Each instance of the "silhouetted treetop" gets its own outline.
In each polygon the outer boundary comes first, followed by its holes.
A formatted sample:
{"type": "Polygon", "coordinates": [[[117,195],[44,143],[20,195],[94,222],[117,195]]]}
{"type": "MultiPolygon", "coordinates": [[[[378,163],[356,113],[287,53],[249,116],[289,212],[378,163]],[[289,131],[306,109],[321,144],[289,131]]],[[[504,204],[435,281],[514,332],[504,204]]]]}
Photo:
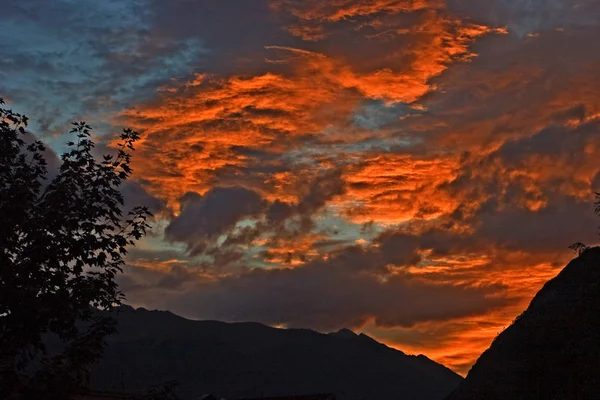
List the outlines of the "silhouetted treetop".
{"type": "Polygon", "coordinates": [[[123,197],[119,189],[131,174],[131,153],[140,135],[128,128],[121,134],[116,156],[106,155],[99,162],[92,154],[91,127],[84,122],[74,122],[70,133],[76,138],[68,143],[69,149],[61,158],[61,165],[55,176],[49,181],[44,144],[38,140],[25,140],[28,118],[4,107],[4,102],[0,100],[0,398],[32,398],[41,391],[50,398],[65,398],[74,388],[84,385],[88,377],[88,367],[101,356],[104,336],[114,330],[110,320],[98,316],[94,308],[109,310],[121,303],[123,297],[114,279],[122,269],[127,249],[145,234],[151,214],[146,207],[135,207],[125,216],[123,210],[123,197]],[[60,355],[47,356],[43,338],[47,334],[53,334],[68,345],[60,355]]]}

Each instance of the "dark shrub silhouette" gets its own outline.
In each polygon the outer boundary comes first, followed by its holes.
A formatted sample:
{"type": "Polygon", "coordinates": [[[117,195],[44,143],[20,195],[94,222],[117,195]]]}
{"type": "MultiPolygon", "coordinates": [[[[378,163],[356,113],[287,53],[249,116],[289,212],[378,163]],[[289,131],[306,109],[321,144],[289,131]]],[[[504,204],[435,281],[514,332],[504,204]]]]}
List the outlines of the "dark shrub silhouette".
{"type": "Polygon", "coordinates": [[[68,142],[69,151],[62,155],[60,168],[52,180],[47,180],[47,164],[43,154],[45,147],[40,141],[28,139],[26,130],[27,118],[4,107],[0,98],[0,399],[40,398],[62,399],[86,385],[89,367],[102,355],[103,338],[114,330],[114,322],[94,311],[98,308],[108,310],[120,304],[122,297],[115,282],[115,275],[120,272],[127,249],[145,234],[150,213],[146,207],[136,207],[124,216],[123,199],[119,188],[131,174],[130,159],[138,134],[131,130],[123,130],[116,157],[105,155],[102,161],[97,161],[92,154],[94,143],[90,138],[91,127],[83,122],[75,123],[71,131],[77,142],[68,142]],[[49,334],[57,338],[66,346],[56,355],[48,356],[44,343],[49,334]]]}

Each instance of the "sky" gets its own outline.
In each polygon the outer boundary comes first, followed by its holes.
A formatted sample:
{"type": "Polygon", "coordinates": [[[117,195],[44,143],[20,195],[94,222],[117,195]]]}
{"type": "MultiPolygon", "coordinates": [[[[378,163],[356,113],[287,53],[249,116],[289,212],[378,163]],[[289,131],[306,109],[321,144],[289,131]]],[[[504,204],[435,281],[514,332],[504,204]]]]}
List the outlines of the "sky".
{"type": "Polygon", "coordinates": [[[152,231],[130,252],[119,284],[132,306],[170,310],[187,318],[261,322],[275,327],[310,328],[327,333],[344,327],[363,332],[405,353],[426,355],[463,375],[497,335],[524,310],[535,293],[574,256],[569,244],[599,242],[593,208],[594,190],[600,191],[600,73],[600,0],[6,0],[0,18],[0,94],[12,108],[30,116],[30,131],[58,154],[65,150],[71,120],[85,120],[94,127],[99,151],[112,149],[118,130],[128,126],[143,134],[133,158],[134,180],[124,188],[127,204],[148,204],[155,215],[152,231]]]}

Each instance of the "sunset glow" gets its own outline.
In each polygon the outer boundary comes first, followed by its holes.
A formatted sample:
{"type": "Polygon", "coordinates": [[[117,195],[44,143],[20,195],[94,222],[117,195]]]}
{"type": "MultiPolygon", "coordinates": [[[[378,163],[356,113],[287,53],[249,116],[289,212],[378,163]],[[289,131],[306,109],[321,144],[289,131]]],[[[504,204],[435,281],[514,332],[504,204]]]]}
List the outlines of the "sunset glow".
{"type": "Polygon", "coordinates": [[[133,158],[135,189],[125,195],[128,203],[149,203],[155,215],[152,232],[129,254],[128,265],[119,282],[131,305],[170,310],[187,318],[261,322],[273,326],[310,328],[326,332],[348,327],[410,354],[424,354],[463,375],[492,340],[526,308],[534,294],[575,255],[568,247],[574,242],[598,242],[593,208],[594,191],[600,191],[600,54],[595,47],[600,39],[600,3],[596,1],[438,0],[140,0],[78,1],[62,0],[54,2],[26,1],[4,6],[0,20],[0,94],[15,110],[38,115],[29,128],[58,154],[64,150],[70,120],[87,120],[99,135],[98,153],[111,150],[120,127],[130,127],[143,134],[133,158]]]}

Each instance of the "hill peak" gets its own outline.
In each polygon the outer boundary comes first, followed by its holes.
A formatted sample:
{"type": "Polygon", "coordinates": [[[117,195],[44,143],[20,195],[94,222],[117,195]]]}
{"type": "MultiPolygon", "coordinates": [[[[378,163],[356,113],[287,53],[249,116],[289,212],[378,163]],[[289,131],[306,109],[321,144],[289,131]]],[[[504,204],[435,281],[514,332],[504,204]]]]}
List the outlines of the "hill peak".
{"type": "Polygon", "coordinates": [[[491,399],[570,399],[597,398],[600,378],[600,247],[589,249],[573,260],[554,278],[547,282],[533,299],[525,312],[517,318],[513,324],[500,334],[476,362],[466,378],[448,400],[456,400],[480,398],[491,399]]]}
{"type": "Polygon", "coordinates": [[[93,373],[92,381],[95,389],[112,390],[142,391],[149,386],[176,379],[181,385],[180,397],[185,400],[195,399],[202,393],[211,393],[220,398],[245,398],[282,396],[309,393],[334,393],[339,400],[348,400],[368,398],[387,399],[407,398],[425,400],[438,400],[455,388],[463,378],[433,361],[418,359],[386,346],[363,334],[359,335],[346,328],[326,335],[309,329],[279,329],[256,323],[232,323],[188,320],[167,312],[151,311],[128,307],[116,315],[119,333],[108,338],[105,355],[93,373]]]}
{"type": "Polygon", "coordinates": [[[351,330],[346,328],[343,328],[335,332],[328,334],[339,338],[348,338],[353,339],[359,337],[356,333],[351,330]]]}

